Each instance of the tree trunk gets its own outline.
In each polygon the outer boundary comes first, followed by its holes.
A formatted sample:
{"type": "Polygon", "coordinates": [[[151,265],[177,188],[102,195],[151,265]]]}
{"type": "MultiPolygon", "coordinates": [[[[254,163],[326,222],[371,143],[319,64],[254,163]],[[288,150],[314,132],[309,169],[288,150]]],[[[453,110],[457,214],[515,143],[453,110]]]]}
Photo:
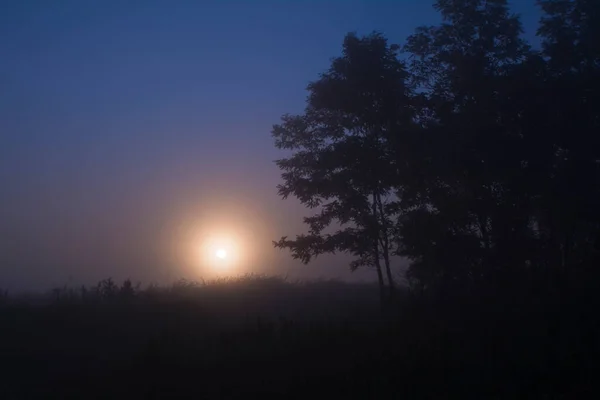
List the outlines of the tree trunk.
{"type": "MultiPolygon", "coordinates": [[[[388,288],[390,297],[393,297],[395,289],[395,285],[391,271],[389,257],[388,247],[387,242],[386,244],[383,253],[384,260],[387,278],[388,278],[388,283],[389,287],[388,288]]],[[[386,237],[385,242],[389,241],[387,239],[387,234],[385,234],[386,237]]]]}
{"type": "Polygon", "coordinates": [[[379,285],[380,293],[381,306],[384,307],[385,303],[385,285],[381,265],[379,257],[379,249],[378,238],[379,228],[377,222],[377,205],[376,196],[374,193],[373,198],[372,210],[374,219],[373,234],[373,245],[374,243],[373,251],[374,263],[378,277],[378,281],[379,285]]]}
{"type": "Polygon", "coordinates": [[[376,242],[374,249],[375,252],[374,257],[376,272],[377,270],[379,288],[381,305],[382,307],[384,306],[386,302],[385,295],[385,286],[384,279],[380,262],[379,257],[379,255],[378,246],[376,242]]]}
{"type": "Polygon", "coordinates": [[[393,297],[395,289],[395,285],[393,277],[391,270],[389,256],[389,241],[387,229],[385,222],[386,221],[382,203],[381,198],[378,194],[377,197],[377,206],[379,209],[381,224],[378,224],[379,232],[382,236],[383,240],[382,241],[383,256],[385,265],[386,273],[388,279],[389,289],[389,293],[390,297],[393,297]]]}

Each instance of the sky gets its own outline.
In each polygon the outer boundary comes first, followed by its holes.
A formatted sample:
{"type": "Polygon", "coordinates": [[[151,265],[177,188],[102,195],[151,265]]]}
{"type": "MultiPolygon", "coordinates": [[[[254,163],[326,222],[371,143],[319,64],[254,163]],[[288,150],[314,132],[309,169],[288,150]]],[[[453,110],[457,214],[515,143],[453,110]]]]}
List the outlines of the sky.
{"type": "MultiPolygon", "coordinates": [[[[365,35],[376,29],[400,45],[417,26],[434,24],[440,21],[429,0],[302,1],[70,0],[0,0],[0,287],[16,290],[49,288],[57,285],[89,283],[108,277],[158,283],[180,278],[195,279],[228,273],[263,273],[284,275],[296,279],[335,278],[353,280],[369,280],[372,272],[350,274],[345,257],[321,257],[307,267],[291,259],[288,253],[272,249],[272,240],[302,232],[303,209],[296,201],[279,199],[276,189],[280,174],[272,161],[283,156],[274,148],[270,130],[283,113],[302,113],[307,84],[328,67],[330,59],[340,53],[343,36],[350,31],[365,35]],[[202,259],[206,241],[225,237],[233,242],[238,260],[226,269],[210,268],[202,259]]],[[[513,0],[513,10],[521,14],[527,37],[531,38],[540,15],[532,0],[513,0]]]]}

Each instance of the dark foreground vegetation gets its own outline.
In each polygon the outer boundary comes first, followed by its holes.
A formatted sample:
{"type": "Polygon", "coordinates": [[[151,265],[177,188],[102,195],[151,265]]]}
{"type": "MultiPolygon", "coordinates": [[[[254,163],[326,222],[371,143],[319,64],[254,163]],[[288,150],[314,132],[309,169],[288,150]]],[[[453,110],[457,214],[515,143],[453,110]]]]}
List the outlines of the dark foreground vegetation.
{"type": "Polygon", "coordinates": [[[549,398],[586,398],[598,391],[595,372],[600,348],[600,319],[596,310],[598,295],[589,278],[560,276],[534,276],[511,285],[510,291],[497,292],[497,286],[451,295],[402,291],[382,311],[376,285],[354,285],[335,282],[292,283],[273,277],[250,276],[200,284],[183,281],[170,287],[135,288],[127,282],[119,286],[108,280],[91,289],[60,289],[43,296],[24,298],[4,296],[0,308],[1,399],[45,398],[75,399],[196,398],[245,398],[256,395],[286,398],[327,397],[336,398],[549,398]]]}

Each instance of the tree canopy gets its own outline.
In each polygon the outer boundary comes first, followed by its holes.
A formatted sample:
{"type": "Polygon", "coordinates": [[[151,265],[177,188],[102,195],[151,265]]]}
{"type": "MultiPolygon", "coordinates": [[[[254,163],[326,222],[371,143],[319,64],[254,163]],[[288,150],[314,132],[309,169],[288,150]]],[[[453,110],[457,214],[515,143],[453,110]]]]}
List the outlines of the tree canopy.
{"type": "Polygon", "coordinates": [[[536,270],[555,271],[592,265],[598,260],[600,221],[600,85],[600,3],[593,0],[547,0],[538,2],[544,13],[538,31],[543,47],[536,51],[523,38],[519,17],[510,13],[506,0],[438,0],[434,6],[442,15],[441,25],[418,28],[403,46],[392,45],[378,32],[362,37],[349,33],[343,41],[342,55],[332,60],[330,68],[310,85],[306,109],[302,115],[285,115],[272,132],[277,147],[291,152],[291,156],[276,161],[284,179],[278,190],[281,197],[295,196],[314,213],[304,219],[309,232],[274,242],[277,247],[291,249],[292,256],[306,262],[322,253],[347,252],[356,257],[350,267],[374,267],[382,290],[394,287],[395,255],[409,259],[408,281],[422,288],[460,286],[513,279],[515,273],[536,270]]]}

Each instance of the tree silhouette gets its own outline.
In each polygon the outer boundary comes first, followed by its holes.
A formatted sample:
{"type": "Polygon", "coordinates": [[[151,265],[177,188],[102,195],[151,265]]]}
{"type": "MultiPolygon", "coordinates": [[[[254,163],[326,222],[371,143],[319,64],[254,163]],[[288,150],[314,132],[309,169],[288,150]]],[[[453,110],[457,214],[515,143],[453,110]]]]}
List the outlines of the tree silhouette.
{"type": "Polygon", "coordinates": [[[543,40],[543,54],[545,62],[543,89],[536,105],[544,108],[545,116],[538,123],[544,134],[542,138],[553,151],[548,157],[548,173],[540,182],[539,210],[541,231],[548,247],[554,249],[553,255],[562,268],[588,263],[590,259],[598,259],[600,220],[598,206],[600,199],[600,83],[600,3],[592,0],[548,0],[540,2],[545,13],[538,32],[543,40]]]}
{"type": "Polygon", "coordinates": [[[291,250],[293,256],[307,262],[320,253],[343,251],[357,256],[351,267],[372,266],[377,272],[381,290],[385,285],[384,274],[393,289],[390,257],[397,255],[411,260],[407,278],[421,287],[460,287],[488,282],[508,282],[526,271],[557,269],[589,264],[598,259],[600,216],[597,205],[600,200],[600,66],[600,3],[592,0],[548,0],[539,2],[545,14],[538,33],[542,39],[542,51],[533,51],[521,36],[520,18],[510,13],[506,0],[438,0],[434,5],[444,18],[440,25],[418,28],[402,49],[409,55],[408,71],[382,36],[375,34],[360,39],[353,34],[345,37],[342,56],[334,59],[330,69],[308,87],[310,94],[304,115],[283,117],[283,123],[272,129],[277,147],[292,151],[291,157],[277,161],[284,181],[278,191],[284,198],[292,194],[317,214],[304,219],[310,232],[291,241],[284,237],[274,245],[291,250]]]}
{"type": "Polygon", "coordinates": [[[510,94],[512,74],[529,55],[529,47],[520,37],[521,27],[517,18],[509,14],[504,0],[482,1],[439,0],[435,7],[442,13],[443,23],[438,26],[420,28],[409,38],[405,50],[410,54],[413,83],[422,90],[424,99],[420,108],[423,131],[429,142],[425,155],[426,183],[421,191],[422,205],[400,221],[401,240],[405,243],[403,254],[413,260],[410,275],[444,285],[455,280],[473,282],[481,279],[489,270],[522,262],[514,257],[521,252],[516,249],[529,240],[527,213],[514,186],[519,184],[520,160],[512,150],[517,148],[519,139],[510,125],[510,116],[505,115],[504,104],[510,94]]]}
{"type": "Polygon", "coordinates": [[[390,46],[380,34],[375,33],[365,37],[348,34],[344,40],[342,56],[334,59],[329,70],[308,86],[309,96],[304,115],[284,115],[280,125],[275,125],[272,132],[277,147],[294,152],[290,157],[275,162],[282,171],[283,184],[279,185],[279,194],[284,198],[293,195],[309,208],[316,210],[315,214],[304,219],[309,228],[309,233],[296,236],[293,241],[284,237],[274,243],[276,247],[290,249],[293,256],[306,263],[319,254],[345,252],[356,256],[350,268],[372,267],[376,270],[382,295],[386,278],[390,293],[395,288],[390,257],[393,251],[392,230],[392,194],[396,184],[395,161],[391,157],[388,144],[392,135],[403,127],[408,129],[412,120],[412,111],[409,106],[409,91],[405,83],[407,74],[396,53],[397,46],[390,46]]]}
{"type": "Polygon", "coordinates": [[[426,183],[421,190],[423,205],[399,221],[400,240],[405,246],[402,254],[414,260],[409,274],[418,279],[446,285],[450,282],[476,283],[481,280],[512,279],[530,268],[564,267],[586,263],[597,254],[599,222],[597,209],[599,184],[598,101],[598,44],[592,37],[598,37],[598,1],[541,1],[545,14],[539,32],[543,40],[543,53],[533,52],[520,36],[521,28],[517,17],[509,14],[506,1],[439,0],[435,5],[445,20],[440,26],[421,28],[409,38],[405,50],[410,53],[413,82],[424,92],[419,111],[424,133],[430,140],[423,157],[426,183]]]}

